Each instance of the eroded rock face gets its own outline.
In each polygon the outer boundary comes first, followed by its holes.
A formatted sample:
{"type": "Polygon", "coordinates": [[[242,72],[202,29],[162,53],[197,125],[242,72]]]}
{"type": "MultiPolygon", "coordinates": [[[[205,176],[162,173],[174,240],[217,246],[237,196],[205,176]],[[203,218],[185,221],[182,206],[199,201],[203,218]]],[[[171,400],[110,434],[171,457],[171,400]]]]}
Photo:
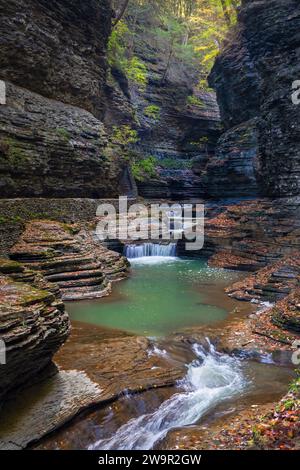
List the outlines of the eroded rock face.
{"type": "Polygon", "coordinates": [[[0,106],[0,197],[115,197],[122,192],[121,182],[128,164],[122,161],[122,149],[111,145],[102,120],[109,102],[106,92],[107,69],[106,52],[108,39],[111,29],[112,10],[109,0],[85,0],[47,2],[43,0],[14,0],[10,2],[2,0],[0,4],[1,18],[0,27],[1,35],[1,70],[0,79],[6,83],[6,103],[0,106]]]}
{"type": "Polygon", "coordinates": [[[237,204],[220,208],[220,213],[212,217],[208,217],[205,227],[205,244],[203,253],[211,255],[209,262],[212,266],[250,271],[255,271],[288,255],[299,252],[299,213],[300,209],[298,197],[289,199],[279,199],[275,200],[263,199],[242,202],[237,204]]]}
{"type": "MultiPolygon", "coordinates": [[[[172,386],[185,375],[185,366],[178,361],[174,360],[169,357],[156,354],[154,344],[148,339],[144,337],[139,337],[117,330],[103,329],[93,325],[75,322],[72,326],[72,334],[64,346],[54,358],[60,369],[59,373],[49,380],[30,388],[21,396],[19,395],[13,404],[7,403],[2,411],[0,426],[0,449],[8,449],[23,448],[62,426],[81,411],[97,404],[103,407],[128,393],[138,393],[155,388],[172,386]]],[[[75,420],[70,426],[67,431],[68,436],[66,440],[65,429],[61,429],[54,439],[66,443],[68,448],[87,448],[86,434],[84,440],[72,446],[72,439],[78,435],[78,424],[75,420]],[[73,436],[69,436],[69,430],[73,436]]],[[[44,442],[38,447],[42,449],[51,448],[51,437],[49,446],[44,442]]],[[[60,444],[57,448],[64,448],[60,444]]]]}
{"type": "Polygon", "coordinates": [[[179,76],[178,81],[171,77],[165,84],[161,84],[160,76],[157,71],[163,65],[158,62],[158,64],[150,64],[150,75],[149,84],[145,96],[136,95],[133,99],[137,101],[139,113],[141,144],[136,148],[137,152],[144,156],[154,156],[157,160],[157,176],[148,178],[141,182],[137,182],[138,190],[140,195],[147,198],[169,198],[175,200],[181,200],[203,196],[203,185],[199,175],[213,153],[221,131],[219,112],[214,94],[206,92],[196,92],[193,88],[193,77],[179,76]],[[152,119],[143,114],[151,103],[155,103],[160,109],[159,119],[152,119]],[[200,105],[189,104],[187,99],[192,96],[199,101],[200,105]]]}
{"type": "Polygon", "coordinates": [[[0,401],[9,398],[9,393],[33,380],[43,377],[42,371],[51,364],[53,356],[66,339],[70,330],[69,318],[59,297],[50,291],[40,290],[42,286],[46,287],[47,283],[42,278],[27,270],[19,264],[5,260],[0,260],[0,295],[1,299],[0,316],[0,339],[4,341],[6,352],[6,364],[0,365],[0,401]],[[23,280],[31,283],[19,282],[23,280]]]}
{"type": "Polygon", "coordinates": [[[257,116],[258,148],[253,147],[253,155],[259,154],[259,187],[262,194],[274,197],[299,195],[300,190],[299,167],[300,163],[299,156],[300,134],[299,127],[300,107],[293,104],[291,98],[293,81],[299,79],[299,53],[300,7],[296,0],[263,0],[257,1],[243,0],[236,32],[218,58],[212,72],[210,81],[216,90],[222,118],[226,127],[231,128],[257,116]]]}
{"type": "Polygon", "coordinates": [[[147,86],[139,87],[131,81],[130,83],[121,71],[113,67],[107,89],[110,100],[106,110],[105,121],[107,125],[129,124],[137,130],[139,139],[132,150],[137,154],[137,159],[142,158],[155,157],[157,170],[156,175],[145,173],[143,181],[137,180],[138,194],[146,198],[170,198],[175,200],[199,197],[202,192],[202,188],[198,173],[194,169],[192,160],[197,159],[197,168],[204,167],[213,152],[221,131],[219,111],[214,91],[199,90],[199,64],[192,61],[185,63],[175,55],[167,67],[166,46],[165,42],[153,34],[153,30],[157,28],[159,20],[156,14],[149,13],[141,18],[128,20],[135,36],[132,53],[147,66],[147,86]]]}
{"type": "Polygon", "coordinates": [[[104,111],[104,87],[106,80],[106,45],[110,33],[112,12],[109,0],[66,0],[49,2],[45,0],[13,0],[9,1],[1,0],[0,5],[1,19],[0,28],[1,46],[0,50],[1,66],[1,79],[10,81],[19,86],[47,97],[83,108],[93,113],[100,118],[104,111]]]}
{"type": "Polygon", "coordinates": [[[103,124],[90,113],[80,108],[66,105],[61,102],[48,99],[7,82],[6,83],[7,104],[0,109],[0,183],[1,197],[30,197],[34,196],[61,197],[73,196],[80,197],[106,197],[118,195],[120,179],[124,170],[121,157],[117,162],[114,156],[114,151],[110,149],[107,135],[103,124]]]}
{"type": "Polygon", "coordinates": [[[42,272],[48,281],[57,285],[62,295],[63,300],[76,300],[98,298],[109,295],[111,291],[111,280],[118,280],[126,276],[128,265],[127,260],[116,253],[110,251],[92,241],[90,235],[85,231],[80,231],[80,227],[74,227],[50,221],[35,221],[28,224],[20,240],[12,249],[10,255],[12,259],[20,261],[34,270],[42,272]]]}
{"type": "Polygon", "coordinates": [[[258,168],[258,150],[256,120],[253,119],[236,126],[224,133],[220,139],[216,148],[215,155],[210,158],[203,173],[202,181],[205,195],[215,199],[252,197],[258,195],[259,189],[256,176],[258,168]]]}
{"type": "Polygon", "coordinates": [[[292,257],[285,258],[260,270],[256,273],[226,289],[227,293],[231,296],[239,300],[246,300],[250,301],[254,299],[257,301],[269,301],[273,302],[282,299],[295,290],[300,284],[300,264],[299,253],[295,252],[292,257]]]}

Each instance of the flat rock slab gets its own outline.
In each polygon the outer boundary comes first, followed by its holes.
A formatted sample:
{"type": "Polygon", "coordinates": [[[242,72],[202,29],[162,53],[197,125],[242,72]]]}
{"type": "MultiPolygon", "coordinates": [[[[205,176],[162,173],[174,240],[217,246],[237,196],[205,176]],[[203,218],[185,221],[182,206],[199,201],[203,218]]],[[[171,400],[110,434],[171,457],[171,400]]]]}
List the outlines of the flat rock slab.
{"type": "Polygon", "coordinates": [[[4,450],[23,449],[31,442],[38,440],[43,436],[65,424],[72,417],[88,406],[101,400],[102,391],[97,385],[90,380],[84,372],[74,370],[72,371],[61,371],[49,380],[24,391],[14,400],[7,403],[1,413],[0,432],[0,450],[4,450]]]}
{"type": "Polygon", "coordinates": [[[173,360],[168,356],[154,354],[153,343],[147,338],[128,334],[121,331],[106,329],[78,322],[74,322],[71,336],[55,357],[56,363],[64,370],[72,369],[83,370],[93,382],[97,383],[103,391],[101,400],[111,400],[117,398],[122,392],[136,392],[156,387],[171,386],[186,373],[182,364],[173,360]]]}
{"type": "Polygon", "coordinates": [[[171,386],[185,374],[185,367],[166,356],[155,353],[152,342],[146,338],[134,336],[120,331],[108,330],[82,323],[73,324],[73,331],[70,338],[56,356],[56,362],[60,369],[59,373],[52,377],[19,393],[15,400],[8,401],[0,413],[0,450],[24,449],[68,422],[82,411],[97,404],[101,406],[129,392],[134,393],[153,388],[171,386]]]}

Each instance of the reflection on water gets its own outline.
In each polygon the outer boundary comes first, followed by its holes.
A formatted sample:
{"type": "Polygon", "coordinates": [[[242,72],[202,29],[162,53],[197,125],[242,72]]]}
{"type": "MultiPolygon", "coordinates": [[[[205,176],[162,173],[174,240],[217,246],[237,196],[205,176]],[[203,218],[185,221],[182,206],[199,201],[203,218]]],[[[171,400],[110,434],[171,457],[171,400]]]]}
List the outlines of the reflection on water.
{"type": "MultiPolygon", "coordinates": [[[[186,377],[175,386],[148,391],[134,395],[125,394],[122,398],[100,409],[82,415],[52,437],[46,439],[37,447],[41,449],[135,449],[168,448],[167,439],[174,429],[182,429],[183,435],[191,425],[198,430],[230,415],[253,406],[269,403],[280,398],[286,391],[293,374],[290,369],[275,366],[268,356],[264,358],[264,363],[256,363],[217,353],[207,340],[208,348],[202,345],[177,342],[171,337],[157,340],[148,354],[166,355],[187,367],[186,377]]],[[[237,279],[238,274],[210,268],[203,261],[149,256],[134,260],[132,277],[116,286],[115,294],[111,298],[88,303],[70,304],[68,309],[74,319],[107,327],[155,336],[165,336],[176,329],[204,325],[221,329],[229,312],[236,303],[225,296],[223,290],[225,286],[237,279]]]]}

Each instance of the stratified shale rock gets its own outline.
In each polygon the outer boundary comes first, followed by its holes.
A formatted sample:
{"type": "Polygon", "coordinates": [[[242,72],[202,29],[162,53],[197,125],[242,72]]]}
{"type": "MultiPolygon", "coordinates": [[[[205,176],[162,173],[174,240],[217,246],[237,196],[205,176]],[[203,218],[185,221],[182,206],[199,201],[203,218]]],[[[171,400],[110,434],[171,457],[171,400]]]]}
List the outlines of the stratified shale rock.
{"type": "Polygon", "coordinates": [[[146,198],[169,198],[175,200],[181,200],[203,196],[204,190],[200,176],[208,161],[213,154],[221,130],[219,113],[214,93],[204,92],[195,92],[191,86],[189,76],[179,76],[179,81],[170,78],[166,84],[162,85],[157,74],[157,70],[162,64],[151,64],[150,69],[150,76],[154,75],[155,79],[151,78],[147,90],[146,99],[137,95],[140,122],[141,126],[140,132],[141,143],[135,150],[145,157],[154,156],[157,161],[157,177],[147,177],[142,181],[137,182],[139,194],[146,198]],[[156,120],[142,114],[153,101],[160,110],[160,117],[156,120]],[[187,104],[190,96],[199,101],[200,105],[187,104]]]}
{"type": "Polygon", "coordinates": [[[300,260],[299,253],[295,252],[292,257],[285,258],[260,270],[256,273],[226,289],[226,291],[230,296],[240,300],[246,300],[250,301],[254,300],[261,301],[269,301],[273,302],[282,299],[295,290],[300,284],[300,260]]]}
{"type": "MultiPolygon", "coordinates": [[[[276,325],[285,330],[291,331],[300,334],[300,289],[298,286],[291,294],[284,299],[277,303],[272,310],[271,315],[272,322],[276,325]]],[[[298,285],[299,287],[299,277],[298,279],[298,285]]]]}
{"type": "Polygon", "coordinates": [[[70,328],[69,319],[62,302],[54,293],[34,287],[32,285],[40,285],[43,281],[39,275],[37,280],[34,273],[30,272],[17,263],[6,260],[0,260],[0,295],[1,299],[0,316],[0,339],[4,341],[6,354],[6,363],[0,365],[0,400],[8,398],[10,393],[19,387],[39,378],[43,377],[42,371],[52,363],[52,357],[67,338],[70,328]],[[21,280],[33,283],[31,284],[20,282],[21,280]]]}
{"type": "Polygon", "coordinates": [[[4,80],[6,102],[0,106],[0,188],[1,198],[26,197],[115,197],[122,193],[121,183],[129,165],[122,158],[122,150],[109,142],[103,120],[109,101],[106,95],[107,64],[106,55],[107,43],[111,28],[112,9],[109,0],[66,0],[50,2],[43,0],[14,0],[9,2],[0,0],[0,55],[1,67],[0,80],[4,80]]]}
{"type": "Polygon", "coordinates": [[[107,66],[106,59],[106,53],[107,41],[110,33],[112,12],[109,0],[62,0],[49,2],[45,0],[0,0],[0,7],[1,20],[0,25],[0,45],[1,73],[0,78],[49,98],[86,109],[94,114],[100,119],[104,112],[104,92],[107,66]]]}
{"type": "Polygon", "coordinates": [[[217,59],[210,78],[210,83],[216,90],[222,118],[227,130],[257,117],[258,147],[253,145],[252,156],[259,156],[257,165],[259,188],[262,195],[274,197],[295,196],[300,193],[300,180],[299,176],[300,164],[299,152],[300,138],[299,120],[300,116],[300,106],[292,103],[292,83],[299,78],[300,6],[298,0],[243,0],[235,33],[229,39],[224,49],[217,59]]]}
{"type": "MultiPolygon", "coordinates": [[[[105,329],[92,325],[74,322],[72,326],[72,333],[69,339],[59,353],[54,357],[59,367],[59,373],[46,382],[37,384],[27,390],[16,398],[13,403],[7,403],[2,411],[0,425],[0,449],[9,449],[24,448],[30,444],[35,443],[44,436],[60,428],[80,412],[97,404],[103,406],[129,393],[139,393],[150,389],[163,388],[172,386],[185,375],[185,366],[167,355],[157,354],[157,347],[148,338],[135,336],[122,331],[105,329]]],[[[75,421],[71,426],[78,436],[78,428],[75,421]]],[[[58,440],[61,432],[64,441],[64,428],[56,435],[58,440]]],[[[78,445],[71,447],[79,449],[78,445]]]]}
{"type": "Polygon", "coordinates": [[[101,246],[97,247],[95,242],[91,243],[91,238],[86,234],[80,234],[80,228],[49,221],[35,221],[28,224],[20,240],[12,249],[10,255],[12,259],[20,261],[33,270],[42,272],[48,281],[58,286],[64,300],[74,300],[98,298],[108,295],[111,290],[110,280],[118,280],[125,276],[128,268],[128,262],[117,253],[113,253],[101,246]]]}
{"type": "Polygon", "coordinates": [[[127,124],[136,129],[139,139],[132,149],[136,160],[150,157],[155,158],[156,174],[146,174],[141,178],[137,178],[138,193],[143,197],[151,199],[159,198],[184,199],[198,197],[203,193],[198,170],[204,168],[210,156],[212,156],[221,131],[219,110],[214,92],[198,88],[200,71],[198,61],[185,62],[175,54],[169,62],[166,53],[166,42],[153,32],[159,27],[163,30],[165,26],[158,17],[156,11],[148,9],[146,14],[125,18],[134,36],[131,53],[145,65],[147,70],[147,82],[144,87],[140,86],[127,79],[123,71],[114,66],[111,71],[108,90],[110,98],[104,121],[106,125],[127,124]],[[197,168],[194,172],[194,159],[197,163],[197,168]],[[132,108],[131,117],[128,109],[132,108]]]}
{"type": "Polygon", "coordinates": [[[258,150],[256,120],[253,119],[232,128],[223,134],[217,145],[215,155],[210,158],[203,173],[201,184],[205,186],[205,195],[215,199],[230,198],[239,198],[252,196],[256,196],[259,191],[256,175],[256,167],[258,160],[258,150]]]}
{"type": "Polygon", "coordinates": [[[34,196],[61,197],[73,196],[80,197],[100,197],[117,196],[119,192],[119,183],[123,172],[122,159],[114,160],[113,152],[109,147],[108,138],[102,123],[87,111],[49,99],[15,86],[6,82],[7,104],[0,108],[0,183],[1,197],[30,197],[34,196]]]}
{"type": "Polygon", "coordinates": [[[211,266],[250,271],[255,271],[265,266],[293,253],[299,253],[300,229],[299,216],[300,212],[299,197],[289,199],[262,199],[247,201],[232,205],[219,208],[220,212],[212,217],[208,217],[205,223],[205,244],[203,253],[211,256],[209,262],[211,266]]]}

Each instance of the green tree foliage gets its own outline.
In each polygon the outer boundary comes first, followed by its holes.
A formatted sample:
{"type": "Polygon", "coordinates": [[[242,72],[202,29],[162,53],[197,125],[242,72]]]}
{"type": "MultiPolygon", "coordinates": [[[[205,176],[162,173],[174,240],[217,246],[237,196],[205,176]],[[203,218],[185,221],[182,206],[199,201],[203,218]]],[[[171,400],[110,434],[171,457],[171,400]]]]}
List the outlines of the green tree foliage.
{"type": "Polygon", "coordinates": [[[207,88],[206,78],[221,48],[229,29],[233,27],[236,21],[240,0],[128,0],[114,0],[114,7],[117,12],[122,12],[122,17],[113,30],[109,44],[109,54],[110,62],[122,69],[129,79],[141,88],[145,88],[147,81],[147,71],[146,66],[134,53],[136,43],[143,32],[143,26],[149,34],[146,18],[152,18],[152,23],[157,25],[153,30],[153,35],[163,47],[165,54],[165,66],[162,72],[162,83],[166,80],[174,60],[181,60],[186,68],[192,63],[200,63],[201,73],[199,77],[199,87],[203,89],[207,88]]]}
{"type": "Polygon", "coordinates": [[[161,109],[159,106],[155,105],[148,105],[144,110],[144,115],[156,121],[158,121],[160,118],[160,113],[161,109]]]}
{"type": "Polygon", "coordinates": [[[137,85],[139,89],[144,90],[147,84],[147,69],[143,61],[139,57],[128,54],[128,45],[132,40],[133,33],[132,32],[124,21],[119,21],[113,29],[108,42],[108,59],[109,65],[122,71],[132,83],[137,85]]]}
{"type": "Polygon", "coordinates": [[[134,178],[139,181],[143,181],[147,179],[152,178],[156,176],[156,164],[157,162],[155,157],[150,156],[137,161],[132,163],[131,167],[134,178]]]}
{"type": "Polygon", "coordinates": [[[195,51],[198,52],[202,66],[205,72],[209,73],[214,63],[216,57],[220,51],[224,40],[230,28],[236,23],[238,6],[240,2],[237,0],[199,0],[195,14],[190,17],[191,29],[192,33],[190,39],[195,51]]]}
{"type": "Polygon", "coordinates": [[[125,146],[130,146],[128,145],[135,144],[138,140],[138,136],[137,131],[131,128],[130,126],[126,125],[122,125],[120,126],[114,126],[113,129],[112,140],[113,144],[125,146]]]}
{"type": "Polygon", "coordinates": [[[196,106],[201,108],[205,107],[205,105],[203,101],[198,97],[194,95],[189,95],[187,99],[187,104],[192,106],[196,106]]]}
{"type": "Polygon", "coordinates": [[[137,56],[134,56],[129,59],[126,62],[124,69],[128,79],[130,80],[138,86],[140,90],[144,90],[147,84],[147,70],[146,66],[143,61],[138,58],[137,56]]]}

